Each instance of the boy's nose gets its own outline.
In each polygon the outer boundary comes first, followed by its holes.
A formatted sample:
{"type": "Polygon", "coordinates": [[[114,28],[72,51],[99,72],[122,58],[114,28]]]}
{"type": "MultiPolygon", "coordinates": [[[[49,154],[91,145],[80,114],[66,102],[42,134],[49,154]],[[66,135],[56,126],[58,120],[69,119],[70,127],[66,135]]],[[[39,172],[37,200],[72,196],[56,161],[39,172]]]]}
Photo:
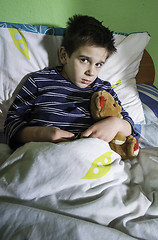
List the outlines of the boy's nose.
{"type": "Polygon", "coordinates": [[[94,76],[95,72],[94,67],[92,66],[88,68],[86,72],[86,74],[90,76],[94,76]]]}

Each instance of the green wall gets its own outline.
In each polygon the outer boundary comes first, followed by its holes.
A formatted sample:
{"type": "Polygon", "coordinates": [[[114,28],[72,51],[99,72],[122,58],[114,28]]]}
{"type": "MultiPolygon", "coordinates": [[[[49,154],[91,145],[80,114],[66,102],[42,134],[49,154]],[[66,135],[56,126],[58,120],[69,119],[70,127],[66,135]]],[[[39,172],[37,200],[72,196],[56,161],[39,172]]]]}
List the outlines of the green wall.
{"type": "Polygon", "coordinates": [[[0,0],[0,21],[14,22],[19,23],[34,24],[51,25],[55,26],[64,27],[68,17],[78,13],[83,14],[91,15],[103,21],[104,25],[110,27],[110,29],[115,31],[128,33],[132,32],[141,31],[147,31],[151,34],[151,39],[147,48],[153,59],[156,67],[156,72],[155,85],[158,86],[158,60],[157,56],[158,52],[158,46],[157,42],[158,34],[158,30],[155,23],[158,23],[158,1],[156,0],[90,0],[0,0]]]}

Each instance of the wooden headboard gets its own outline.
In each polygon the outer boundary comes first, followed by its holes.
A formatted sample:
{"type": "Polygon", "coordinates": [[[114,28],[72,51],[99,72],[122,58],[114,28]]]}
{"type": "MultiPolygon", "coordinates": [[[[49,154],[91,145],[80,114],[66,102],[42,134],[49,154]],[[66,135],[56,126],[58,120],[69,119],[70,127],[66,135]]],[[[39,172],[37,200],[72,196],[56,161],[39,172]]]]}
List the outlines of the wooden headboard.
{"type": "Polygon", "coordinates": [[[138,83],[153,84],[155,77],[155,69],[153,61],[150,55],[147,51],[148,50],[145,50],[141,61],[140,64],[139,71],[136,77],[136,82],[138,83]]]}

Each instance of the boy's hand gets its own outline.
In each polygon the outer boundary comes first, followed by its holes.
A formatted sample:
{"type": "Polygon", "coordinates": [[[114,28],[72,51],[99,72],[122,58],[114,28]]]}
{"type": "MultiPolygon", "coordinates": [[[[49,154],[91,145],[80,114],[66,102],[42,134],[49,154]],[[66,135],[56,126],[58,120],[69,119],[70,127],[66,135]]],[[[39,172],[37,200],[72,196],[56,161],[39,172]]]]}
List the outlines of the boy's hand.
{"type": "Polygon", "coordinates": [[[94,138],[98,138],[107,142],[109,142],[114,138],[118,131],[122,132],[125,136],[127,136],[131,134],[131,125],[126,121],[122,119],[115,117],[109,117],[100,121],[99,121],[93,125],[81,134],[81,138],[89,137],[94,138]]]}
{"type": "Polygon", "coordinates": [[[62,130],[56,127],[46,127],[34,126],[32,127],[25,127],[18,132],[16,136],[19,142],[24,143],[31,142],[52,142],[56,143],[66,141],[73,140],[75,136],[75,135],[67,131],[62,130]]]}
{"type": "Polygon", "coordinates": [[[74,134],[67,131],[61,130],[60,128],[54,127],[45,127],[43,130],[43,136],[40,136],[44,139],[48,138],[49,141],[52,142],[56,143],[66,141],[72,140],[75,136],[74,134]]]}

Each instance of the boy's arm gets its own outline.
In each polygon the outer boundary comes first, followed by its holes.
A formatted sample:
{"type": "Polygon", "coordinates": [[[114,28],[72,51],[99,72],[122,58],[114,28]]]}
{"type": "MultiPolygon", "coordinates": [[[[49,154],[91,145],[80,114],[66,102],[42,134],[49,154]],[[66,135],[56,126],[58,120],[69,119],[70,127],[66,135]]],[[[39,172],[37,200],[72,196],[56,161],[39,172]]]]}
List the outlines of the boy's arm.
{"type": "Polygon", "coordinates": [[[45,127],[37,126],[26,126],[19,130],[15,135],[16,141],[20,143],[18,144],[23,144],[29,142],[51,142],[58,143],[56,142],[66,141],[70,140],[74,138],[74,134],[71,133],[60,129],[55,127],[51,127],[43,126],[45,127]]]}
{"type": "Polygon", "coordinates": [[[11,148],[16,148],[24,143],[33,141],[56,142],[65,141],[74,137],[74,134],[70,133],[71,132],[64,131],[58,128],[52,127],[47,127],[33,126],[27,127],[28,123],[29,115],[32,110],[32,108],[34,105],[36,97],[38,94],[38,87],[31,76],[26,81],[22,88],[19,92],[9,110],[8,113],[5,123],[5,127],[4,127],[6,138],[8,143],[11,148]]]}
{"type": "Polygon", "coordinates": [[[121,132],[124,136],[128,136],[132,133],[132,129],[131,124],[127,121],[126,120],[115,117],[109,117],[107,118],[102,120],[92,125],[92,126],[82,133],[81,137],[87,137],[98,138],[103,140],[107,142],[110,142],[115,136],[118,132],[121,132]]]}
{"type": "Polygon", "coordinates": [[[38,89],[35,83],[31,77],[28,77],[23,86],[15,98],[13,102],[8,111],[7,117],[5,121],[4,130],[7,142],[11,148],[16,146],[16,135],[18,131],[27,125],[27,120],[29,116],[29,112],[31,111],[32,107],[34,104],[35,99],[38,92],[38,89]]]}

